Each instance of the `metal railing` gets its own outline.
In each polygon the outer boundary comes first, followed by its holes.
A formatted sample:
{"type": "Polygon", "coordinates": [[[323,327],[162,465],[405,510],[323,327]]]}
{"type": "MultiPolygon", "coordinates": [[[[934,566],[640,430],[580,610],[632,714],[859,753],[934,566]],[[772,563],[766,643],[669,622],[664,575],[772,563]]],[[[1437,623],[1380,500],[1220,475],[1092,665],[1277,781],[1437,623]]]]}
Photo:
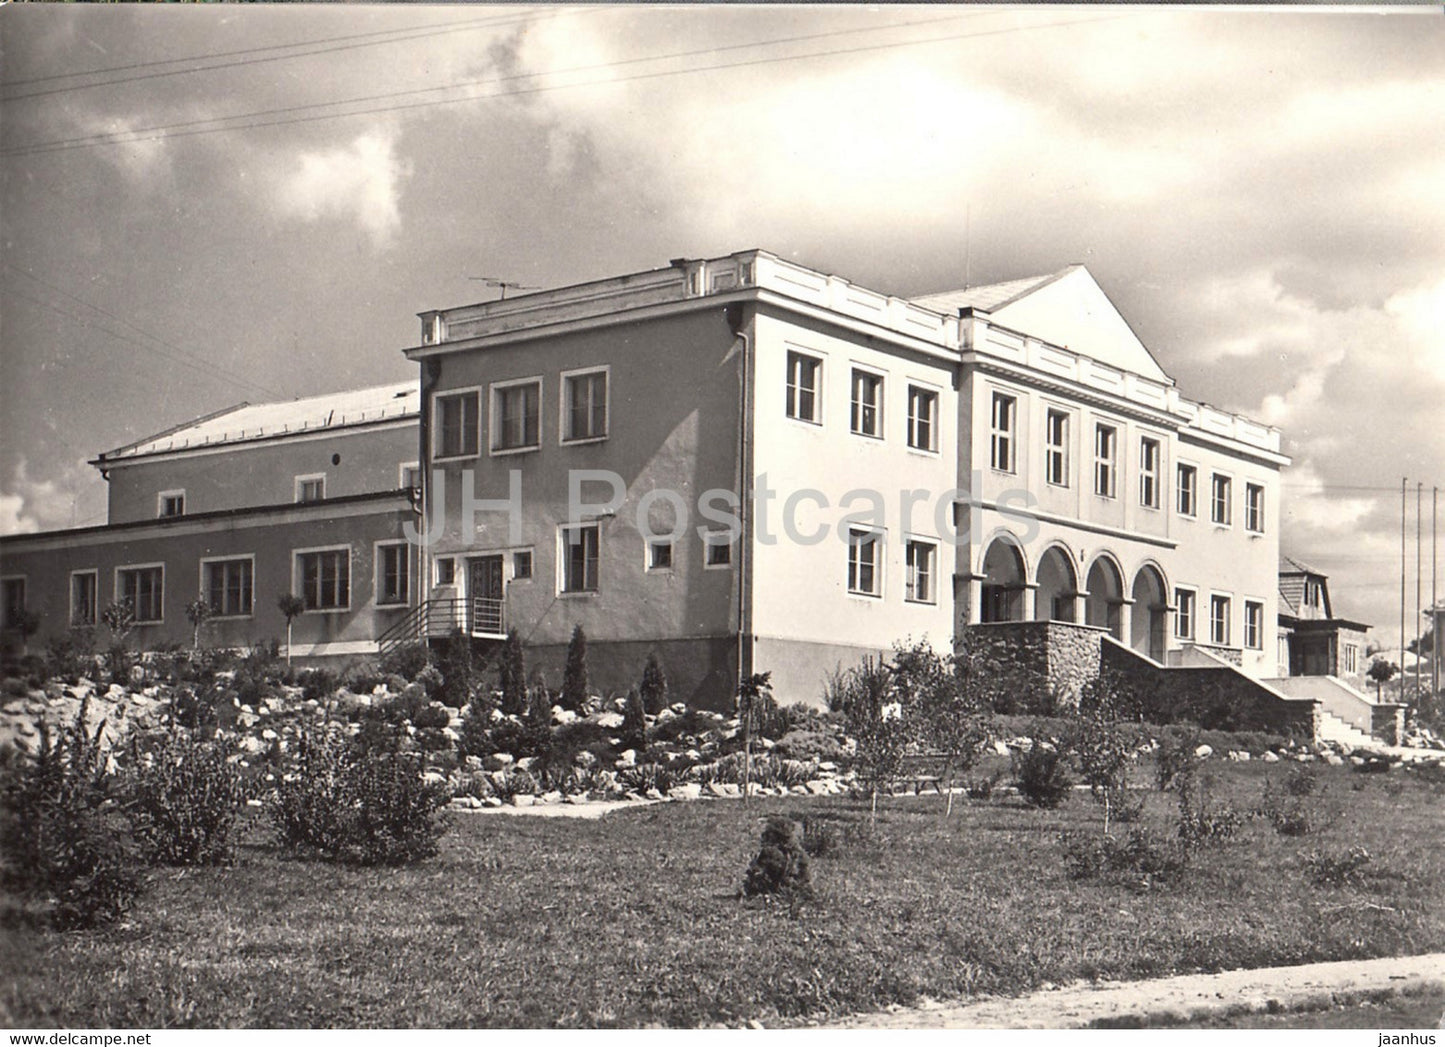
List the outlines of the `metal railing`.
{"type": "Polygon", "coordinates": [[[505,599],[498,597],[468,597],[429,599],[409,609],[405,616],[382,633],[377,640],[379,654],[383,656],[399,647],[426,642],[430,638],[466,634],[476,637],[497,638],[506,636],[505,599]]]}

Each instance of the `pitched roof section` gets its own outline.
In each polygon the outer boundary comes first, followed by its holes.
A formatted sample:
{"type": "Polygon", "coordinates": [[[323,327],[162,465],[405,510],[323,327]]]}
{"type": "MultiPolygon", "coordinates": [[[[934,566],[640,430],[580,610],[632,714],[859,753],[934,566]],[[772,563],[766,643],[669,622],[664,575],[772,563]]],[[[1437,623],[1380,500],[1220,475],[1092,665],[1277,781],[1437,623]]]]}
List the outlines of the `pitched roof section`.
{"type": "Polygon", "coordinates": [[[993,323],[1134,374],[1168,384],[1173,383],[1084,265],[1076,264],[1049,275],[931,295],[912,301],[926,308],[951,311],[966,307],[988,312],[993,323]]]}
{"type": "Polygon", "coordinates": [[[420,415],[420,390],[416,380],[286,401],[255,404],[244,403],[180,425],[98,456],[97,465],[158,454],[401,419],[420,415]]]}
{"type": "Polygon", "coordinates": [[[1323,572],[1292,557],[1280,554],[1278,571],[1282,574],[1289,574],[1293,573],[1314,575],[1323,578],[1327,577],[1323,572]]]}

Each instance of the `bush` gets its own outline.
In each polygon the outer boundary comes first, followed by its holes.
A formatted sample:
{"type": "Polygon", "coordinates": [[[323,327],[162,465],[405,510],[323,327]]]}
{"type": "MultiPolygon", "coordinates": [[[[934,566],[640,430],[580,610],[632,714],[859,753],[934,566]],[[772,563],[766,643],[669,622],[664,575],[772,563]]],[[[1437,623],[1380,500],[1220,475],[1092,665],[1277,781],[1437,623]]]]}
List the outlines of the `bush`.
{"type": "Polygon", "coordinates": [[[421,671],[429,665],[431,660],[429,650],[424,643],[410,643],[393,648],[385,653],[378,662],[378,670],[386,676],[397,675],[408,681],[414,681],[421,671]]]}
{"type": "Polygon", "coordinates": [[[965,795],[970,799],[974,800],[985,801],[991,798],[998,784],[1004,777],[1003,772],[996,772],[992,775],[969,778],[964,780],[965,795]]]}
{"type": "Polygon", "coordinates": [[[1066,754],[1058,747],[1046,744],[1036,736],[1031,747],[1012,753],[1012,772],[1021,798],[1029,805],[1044,809],[1057,808],[1068,798],[1073,784],[1067,770],[1066,754]]]}
{"type": "Polygon", "coordinates": [[[484,757],[498,751],[492,743],[492,730],[493,726],[492,713],[494,707],[489,693],[478,692],[471,700],[462,716],[462,722],[459,732],[458,750],[464,755],[484,757]]]}
{"type": "Polygon", "coordinates": [[[839,854],[842,849],[840,836],[833,822],[814,817],[805,817],[802,824],[802,832],[801,845],[806,854],[813,858],[829,857],[839,854]]]}
{"type": "Polygon", "coordinates": [[[623,712],[624,719],[619,732],[620,744],[625,749],[644,750],[647,743],[646,704],[639,688],[633,688],[627,695],[623,712]]]}
{"type": "Polygon", "coordinates": [[[239,807],[244,800],[244,783],[237,769],[227,761],[227,749],[215,741],[205,741],[175,726],[146,746],[140,738],[132,738],[126,782],[127,807],[136,839],[148,860],[169,865],[212,865],[229,863],[232,857],[230,836],[239,807]]]}
{"type": "Polygon", "coordinates": [[[479,755],[503,752],[508,753],[519,759],[528,757],[543,758],[551,751],[552,733],[549,727],[533,722],[504,719],[495,723],[491,729],[489,739],[490,751],[479,755]]]}
{"type": "Polygon", "coordinates": [[[586,707],[588,696],[588,675],[586,657],[587,638],[581,624],[574,627],[567,651],[563,683],[560,698],[560,706],[581,713],[586,707]]]}
{"type": "Polygon", "coordinates": [[[774,752],[791,758],[836,761],[843,759],[846,753],[843,744],[835,734],[812,730],[793,728],[788,731],[777,740],[774,752]]]}
{"type": "Polygon", "coordinates": [[[1148,829],[1140,827],[1131,830],[1126,837],[1065,833],[1060,836],[1066,873],[1073,879],[1091,879],[1104,876],[1146,888],[1156,883],[1172,883],[1181,879],[1188,866],[1189,852],[1177,841],[1159,841],[1148,829]]]}
{"type": "Polygon", "coordinates": [[[304,699],[325,702],[337,691],[340,681],[336,672],[322,668],[314,668],[307,671],[301,678],[304,699]]]}
{"type": "Polygon", "coordinates": [[[417,759],[402,753],[383,755],[349,746],[337,735],[314,730],[302,734],[296,746],[294,759],[266,808],[279,843],[290,851],[364,865],[408,863],[436,853],[436,842],[445,828],[436,813],[449,799],[444,785],[425,782],[417,759]]]}
{"type": "Polygon", "coordinates": [[[1307,877],[1315,887],[1361,886],[1364,881],[1363,869],[1373,861],[1370,851],[1360,845],[1343,852],[1329,853],[1313,850],[1306,854],[1302,860],[1307,877]]]}
{"type": "Polygon", "coordinates": [[[649,654],[638,688],[645,711],[654,716],[668,706],[668,686],[665,674],[656,653],[649,654]]]}
{"type": "Polygon", "coordinates": [[[5,770],[0,836],[0,881],[9,891],[47,906],[46,917],[61,930],[111,923],[127,911],[142,886],[105,770],[106,754],[100,745],[104,724],[90,734],[85,727],[89,701],[83,701],[73,724],[54,733],[43,719],[38,725],[38,743],[33,753],[24,753],[5,770]]]}
{"type": "Polygon", "coordinates": [[[808,854],[803,848],[799,826],[789,818],[771,817],[762,833],[761,849],[747,869],[742,890],[743,897],[752,897],[766,894],[783,893],[809,895],[812,889],[811,873],[808,854]]]}

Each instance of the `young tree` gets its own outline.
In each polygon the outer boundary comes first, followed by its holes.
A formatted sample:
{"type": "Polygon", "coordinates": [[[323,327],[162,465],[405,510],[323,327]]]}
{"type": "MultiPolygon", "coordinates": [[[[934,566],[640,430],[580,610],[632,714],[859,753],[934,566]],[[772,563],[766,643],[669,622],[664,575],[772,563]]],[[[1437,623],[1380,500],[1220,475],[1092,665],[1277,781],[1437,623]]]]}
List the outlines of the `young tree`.
{"type": "Polygon", "coordinates": [[[525,713],[527,708],[527,690],[523,647],[518,632],[514,629],[509,632],[499,656],[497,668],[498,676],[498,688],[501,692],[501,709],[504,714],[519,716],[525,713]]]}
{"type": "Polygon", "coordinates": [[[668,688],[666,677],[656,653],[652,652],[648,657],[638,688],[645,712],[655,715],[659,713],[667,706],[668,688]]]}
{"type": "Polygon", "coordinates": [[[107,655],[112,679],[117,680],[125,675],[129,670],[129,658],[126,641],[136,624],[136,618],[132,601],[128,599],[109,604],[101,613],[101,620],[111,632],[111,645],[107,655]]]}
{"type": "Polygon", "coordinates": [[[1399,667],[1385,658],[1376,657],[1367,671],[1367,676],[1377,684],[1377,701],[1382,701],[1382,692],[1383,684],[1399,673],[1399,667]]]}
{"type": "Polygon", "coordinates": [[[629,691],[624,705],[623,720],[620,732],[621,744],[624,749],[633,749],[640,753],[646,749],[646,710],[644,700],[638,687],[629,691]]]}
{"type": "Polygon", "coordinates": [[[1141,741],[1137,730],[1115,719],[1107,704],[1101,704],[1081,716],[1069,746],[1073,750],[1083,780],[1089,784],[1092,795],[1104,808],[1103,834],[1108,835],[1112,813],[1125,798],[1131,761],[1141,741]]]}
{"type": "Polygon", "coordinates": [[[752,739],[754,734],[761,731],[775,707],[771,696],[770,671],[745,677],[740,680],[737,692],[737,713],[744,736],[744,771],[742,789],[745,804],[750,788],[752,739]]]}
{"type": "Polygon", "coordinates": [[[956,662],[940,657],[925,643],[919,642],[909,646],[896,646],[894,659],[890,666],[894,696],[901,708],[910,712],[913,723],[910,734],[921,744],[941,756],[939,784],[945,799],[945,818],[951,813],[954,783],[958,775],[971,768],[989,737],[987,719],[971,700],[956,662]]]}
{"type": "Polygon", "coordinates": [[[870,823],[875,823],[879,792],[898,777],[916,721],[916,712],[906,709],[894,687],[894,675],[889,666],[867,658],[847,675],[849,731],[855,741],[858,772],[871,788],[870,823]]]}
{"type": "Polygon", "coordinates": [[[292,628],[294,620],[305,610],[305,603],[300,597],[290,593],[283,593],[278,597],[277,604],[278,609],[285,619],[287,631],[287,669],[291,669],[292,651],[292,628]]]}
{"type": "Polygon", "coordinates": [[[208,601],[203,597],[188,604],[185,609],[186,616],[193,628],[193,650],[199,653],[201,632],[203,627],[212,615],[211,607],[208,601]]]}
{"type": "Polygon", "coordinates": [[[588,697],[588,684],[586,660],[586,635],[581,625],[577,625],[572,634],[568,649],[560,703],[563,707],[580,713],[585,710],[588,697]]]}

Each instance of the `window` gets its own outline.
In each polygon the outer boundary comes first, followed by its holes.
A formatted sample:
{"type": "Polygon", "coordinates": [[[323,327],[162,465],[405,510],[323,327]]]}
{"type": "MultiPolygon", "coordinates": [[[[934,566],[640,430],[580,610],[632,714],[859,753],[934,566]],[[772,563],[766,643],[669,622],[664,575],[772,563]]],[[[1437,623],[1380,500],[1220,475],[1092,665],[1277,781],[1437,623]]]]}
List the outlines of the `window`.
{"type": "Polygon", "coordinates": [[[647,570],[670,570],[673,565],[673,543],[669,541],[651,541],[648,546],[648,553],[647,570]]]}
{"type": "Polygon", "coordinates": [[[855,528],[848,531],[848,589],[850,593],[877,597],[881,595],[881,540],[877,533],[855,528]]]}
{"type": "Polygon", "coordinates": [[[540,404],[541,382],[534,379],[493,388],[492,449],[494,453],[534,449],[540,446],[540,404]]]}
{"type": "Polygon", "coordinates": [[[1179,514],[1188,517],[1194,517],[1197,513],[1197,468],[1191,465],[1180,464],[1177,469],[1177,509],[1179,514]]]}
{"type": "Polygon", "coordinates": [[[376,546],[375,600],[378,605],[408,604],[410,600],[409,588],[410,566],[409,547],[408,543],[391,543],[376,546]]]}
{"type": "Polygon", "coordinates": [[[1262,603],[1255,601],[1245,601],[1244,643],[1247,648],[1255,650],[1263,650],[1263,633],[1264,607],[1262,603]]]}
{"type": "Polygon", "coordinates": [[[1117,460],[1117,428],[1099,423],[1096,427],[1095,440],[1095,494],[1107,498],[1116,498],[1117,460]]]}
{"type": "Polygon", "coordinates": [[[1343,671],[1347,674],[1355,674],[1358,670],[1358,648],[1354,645],[1348,644],[1343,646],[1343,671]]]}
{"type": "Polygon", "coordinates": [[[323,500],[325,496],[325,474],[312,474],[314,475],[296,476],[295,481],[295,500],[299,503],[315,502],[323,500]]]}
{"type": "Polygon", "coordinates": [[[908,446],[915,449],[929,451],[937,451],[937,427],[938,393],[911,384],[908,389],[908,411],[907,432],[908,446]]]}
{"type": "Polygon", "coordinates": [[[1046,420],[1046,443],[1045,470],[1047,483],[1058,486],[1069,487],[1068,445],[1070,416],[1068,412],[1052,408],[1047,411],[1046,420]]]}
{"type": "Polygon", "coordinates": [[[1196,602],[1196,595],[1194,591],[1176,587],[1175,594],[1176,611],[1175,616],[1175,636],[1180,639],[1187,640],[1193,640],[1195,636],[1196,602]]]}
{"type": "Polygon", "coordinates": [[[476,389],[463,392],[437,396],[435,400],[435,442],[434,457],[439,459],[476,456],[479,452],[479,393],[476,389]]]}
{"type": "Polygon", "coordinates": [[[455,565],[455,559],[450,557],[439,558],[435,561],[436,569],[436,584],[440,586],[452,586],[456,584],[455,565]]]}
{"type": "Polygon", "coordinates": [[[137,623],[157,623],[163,621],[163,587],[164,569],[160,564],[139,567],[117,569],[117,599],[131,606],[137,623]]]}
{"type": "Polygon", "coordinates": [[[604,369],[577,374],[563,374],[563,442],[604,439],[608,434],[608,372],[604,369]]]}
{"type": "Polygon", "coordinates": [[[819,390],[822,361],[791,350],[787,356],[786,411],[788,417],[817,424],[821,424],[819,390]]]}
{"type": "Polygon", "coordinates": [[[731,565],[732,557],[732,544],[730,535],[726,532],[716,532],[705,535],[705,567],[710,568],[726,567],[731,565]]]}
{"type": "Polygon", "coordinates": [[[1160,444],[1157,439],[1143,437],[1140,444],[1140,503],[1143,507],[1156,509],[1160,507],[1160,444]]]}
{"type": "Polygon", "coordinates": [[[879,439],[882,435],[882,396],[883,380],[880,376],[855,369],[852,373],[851,418],[851,432],[879,439]]]}
{"type": "Polygon", "coordinates": [[[533,555],[531,550],[523,550],[512,553],[513,567],[513,580],[527,580],[533,577],[533,555]]]}
{"type": "Polygon", "coordinates": [[[991,423],[991,467],[996,470],[1011,473],[1015,471],[1014,458],[1014,441],[1017,406],[1017,398],[995,391],[992,400],[991,423]]]}
{"type": "Polygon", "coordinates": [[[404,489],[420,489],[422,485],[422,472],[418,463],[403,463],[399,468],[400,487],[404,489]]]}
{"type": "Polygon", "coordinates": [[[158,496],[158,517],[163,518],[179,517],[185,514],[185,491],[181,490],[161,491],[158,496]]]}
{"type": "Polygon", "coordinates": [[[562,552],[562,568],[561,589],[562,593],[575,593],[594,592],[598,590],[598,570],[600,543],[600,529],[598,524],[585,524],[561,528],[562,552]]]}
{"type": "Polygon", "coordinates": [[[22,577],[0,579],[0,612],[4,614],[0,624],[6,627],[15,626],[18,619],[26,609],[26,579],[22,577]]]}
{"type": "Polygon", "coordinates": [[[1226,646],[1230,643],[1230,631],[1231,601],[1227,596],[1213,595],[1211,599],[1210,638],[1212,644],[1226,646]]]}
{"type": "Polygon", "coordinates": [[[1212,478],[1212,508],[1211,517],[1213,523],[1228,526],[1231,522],[1231,478],[1215,473],[1212,478]]]}
{"type": "Polygon", "coordinates": [[[98,586],[98,575],[96,571],[83,571],[71,573],[70,602],[70,623],[74,626],[94,626],[97,621],[98,586]]]}
{"type": "Polygon", "coordinates": [[[307,611],[328,611],[348,609],[350,604],[350,548],[298,552],[296,557],[302,599],[307,611]]]}
{"type": "Polygon", "coordinates": [[[912,602],[935,603],[934,580],[935,576],[936,546],[932,543],[910,539],[906,545],[906,582],[905,599],[912,602]]]}
{"type": "Polygon", "coordinates": [[[1246,529],[1251,532],[1258,533],[1264,533],[1264,489],[1262,485],[1246,483],[1246,529]]]}
{"type": "Polygon", "coordinates": [[[253,560],[249,557],[202,562],[202,592],[212,615],[219,617],[234,617],[249,616],[253,614],[253,560]]]}
{"type": "Polygon", "coordinates": [[[1305,605],[1316,609],[1322,605],[1322,586],[1317,580],[1307,580],[1305,590],[1305,605]]]}

